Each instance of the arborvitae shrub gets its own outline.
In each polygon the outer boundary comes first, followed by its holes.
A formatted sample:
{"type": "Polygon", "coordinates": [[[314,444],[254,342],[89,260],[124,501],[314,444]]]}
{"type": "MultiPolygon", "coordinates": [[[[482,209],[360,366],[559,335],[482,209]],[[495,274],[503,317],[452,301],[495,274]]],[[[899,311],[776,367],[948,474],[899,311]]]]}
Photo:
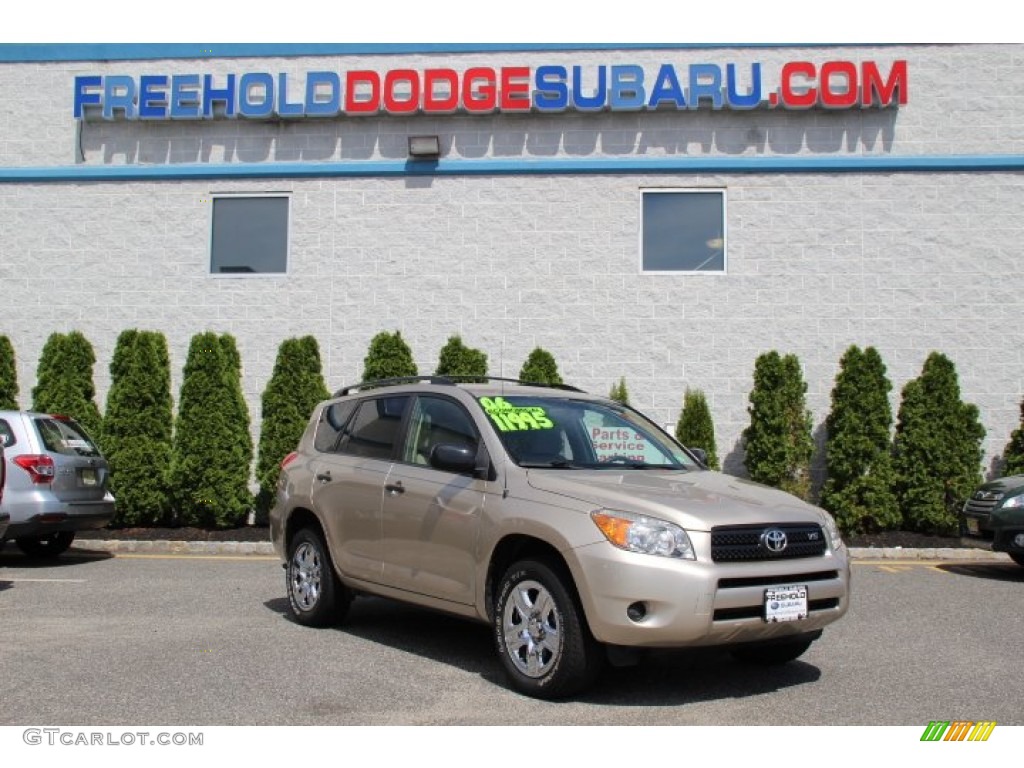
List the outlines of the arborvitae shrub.
{"type": "Polygon", "coordinates": [[[248,485],[252,452],[247,411],[243,414],[237,400],[240,390],[237,350],[229,336],[223,340],[213,333],[202,333],[193,337],[185,366],[173,443],[171,485],[177,520],[180,524],[205,527],[233,527],[244,521],[251,502],[248,485]]]}
{"type": "Polygon", "coordinates": [[[708,468],[719,470],[719,463],[712,416],[703,390],[687,388],[684,397],[684,404],[677,423],[675,433],[678,440],[685,446],[691,448],[699,448],[705,451],[708,468]]]}
{"type": "Polygon", "coordinates": [[[119,335],[110,366],[111,384],[107,399],[100,442],[110,466],[110,486],[116,500],[114,524],[127,526],[159,524],[164,521],[170,510],[167,485],[172,443],[172,410],[170,364],[166,339],[161,332],[125,330],[119,335]]]}
{"type": "Polygon", "coordinates": [[[262,524],[273,502],[282,459],[296,448],[316,405],[330,396],[323,378],[321,358],[317,341],[311,336],[284,340],[280,345],[272,375],[262,395],[262,418],[256,474],[260,489],[256,504],[258,522],[262,524]]]}
{"type": "Polygon", "coordinates": [[[559,374],[556,362],[553,356],[543,348],[537,347],[530,353],[521,370],[519,376],[519,380],[531,383],[561,385],[563,382],[559,374]]]}
{"type": "Polygon", "coordinates": [[[623,404],[629,404],[629,395],[624,377],[621,377],[618,383],[612,385],[609,395],[609,398],[623,404]]]}
{"type": "Polygon", "coordinates": [[[755,364],[754,385],[750,395],[749,413],[752,421],[743,434],[746,452],[745,463],[750,478],[758,482],[773,486],[807,499],[810,493],[810,462],[813,451],[810,414],[806,407],[806,384],[803,380],[799,362],[795,355],[780,356],[775,350],[758,356],[755,364]]]}
{"type": "Polygon", "coordinates": [[[9,410],[19,410],[18,400],[19,388],[17,379],[16,358],[12,343],[8,337],[0,334],[0,409],[9,410]]]}
{"type": "Polygon", "coordinates": [[[418,373],[410,348],[401,336],[400,331],[391,332],[381,331],[371,341],[364,363],[363,381],[414,376],[418,373]]]}
{"type": "Polygon", "coordinates": [[[985,434],[976,405],[963,403],[954,364],[942,353],[932,352],[925,361],[921,375],[903,388],[893,449],[897,495],[905,525],[920,532],[935,534],[950,534],[956,531],[958,514],[965,500],[980,482],[981,444],[985,434]]]}
{"type": "Polygon", "coordinates": [[[100,433],[101,416],[95,401],[95,386],[93,380],[93,367],[96,360],[92,345],[79,331],[73,331],[68,334],[54,333],[49,337],[42,351],[37,371],[37,383],[32,392],[33,400],[33,410],[70,416],[82,426],[88,434],[96,439],[100,433]]]}
{"type": "Polygon", "coordinates": [[[891,460],[891,441],[892,411],[888,395],[893,386],[886,376],[886,367],[874,346],[863,350],[854,344],[843,355],[831,398],[831,409],[826,421],[826,481],[822,489],[821,504],[834,515],[841,528],[847,532],[872,532],[900,527],[901,518],[893,487],[894,481],[891,460]]]}
{"type": "Polygon", "coordinates": [[[225,359],[228,364],[226,371],[227,386],[230,394],[231,411],[232,417],[229,424],[232,428],[233,445],[232,460],[232,467],[238,482],[235,486],[237,497],[236,504],[247,512],[254,506],[254,499],[249,484],[254,456],[254,443],[250,428],[251,422],[248,406],[241,384],[242,370],[241,358],[235,338],[229,334],[222,334],[219,340],[225,355],[225,359]]]}
{"type": "Polygon", "coordinates": [[[436,375],[480,377],[481,380],[487,377],[487,356],[483,351],[465,346],[458,334],[450,337],[440,352],[436,375]]]}
{"type": "Polygon", "coordinates": [[[1021,419],[1020,426],[1011,433],[1011,437],[1003,452],[1004,464],[1003,472],[1004,476],[1024,474],[1024,401],[1022,401],[1020,409],[1021,413],[1021,419]]]}

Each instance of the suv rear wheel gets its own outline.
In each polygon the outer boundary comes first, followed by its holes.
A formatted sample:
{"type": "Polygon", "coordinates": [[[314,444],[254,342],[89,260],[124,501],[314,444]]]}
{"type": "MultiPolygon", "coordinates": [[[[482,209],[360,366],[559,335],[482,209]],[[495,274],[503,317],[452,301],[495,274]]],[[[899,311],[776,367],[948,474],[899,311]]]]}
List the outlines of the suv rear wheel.
{"type": "Polygon", "coordinates": [[[520,561],[509,568],[502,579],[494,611],[494,627],[498,654],[514,687],[523,693],[539,698],[550,699],[572,695],[591,683],[599,673],[604,656],[598,642],[593,638],[577,601],[560,576],[546,564],[538,561],[520,561]]]}
{"type": "Polygon", "coordinates": [[[298,623],[308,626],[323,627],[340,622],[346,614],[351,601],[351,594],[336,576],[321,533],[313,528],[303,528],[291,539],[286,572],[287,593],[292,614],[298,623]]]}
{"type": "Polygon", "coordinates": [[[60,555],[70,547],[76,535],[74,531],[62,531],[34,537],[20,537],[15,540],[16,544],[23,553],[30,557],[37,558],[51,558],[60,555]]]}

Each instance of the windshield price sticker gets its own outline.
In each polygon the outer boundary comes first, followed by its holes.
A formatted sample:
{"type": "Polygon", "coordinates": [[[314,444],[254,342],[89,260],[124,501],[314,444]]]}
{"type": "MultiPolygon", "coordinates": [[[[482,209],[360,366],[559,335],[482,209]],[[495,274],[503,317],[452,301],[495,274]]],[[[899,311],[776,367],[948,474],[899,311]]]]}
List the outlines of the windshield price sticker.
{"type": "Polygon", "coordinates": [[[527,406],[521,407],[513,405],[501,397],[490,398],[484,397],[480,399],[481,405],[500,431],[540,430],[553,428],[554,424],[548,417],[544,408],[535,406],[527,406]]]}
{"type": "Polygon", "coordinates": [[[808,614],[807,585],[790,585],[765,589],[765,622],[770,623],[801,620],[806,619],[808,614]]]}

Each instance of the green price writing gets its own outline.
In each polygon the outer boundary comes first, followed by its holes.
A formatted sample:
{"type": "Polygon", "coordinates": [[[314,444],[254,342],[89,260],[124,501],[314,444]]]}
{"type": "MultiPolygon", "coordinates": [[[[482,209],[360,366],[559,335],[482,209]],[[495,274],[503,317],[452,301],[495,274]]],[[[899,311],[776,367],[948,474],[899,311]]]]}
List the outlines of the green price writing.
{"type": "Polygon", "coordinates": [[[542,407],[532,406],[519,407],[511,404],[501,397],[490,398],[485,397],[480,399],[480,403],[499,430],[504,432],[511,431],[551,429],[555,426],[542,407]]]}

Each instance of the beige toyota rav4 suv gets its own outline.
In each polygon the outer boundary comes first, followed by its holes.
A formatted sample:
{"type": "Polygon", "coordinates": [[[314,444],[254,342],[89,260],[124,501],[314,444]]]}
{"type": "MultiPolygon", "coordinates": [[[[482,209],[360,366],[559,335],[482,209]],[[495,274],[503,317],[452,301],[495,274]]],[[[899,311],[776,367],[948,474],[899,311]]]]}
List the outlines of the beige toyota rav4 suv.
{"type": "Polygon", "coordinates": [[[799,657],[848,607],[849,557],[830,515],[788,494],[706,469],[698,458],[633,408],[570,388],[550,388],[491,378],[485,383],[467,383],[439,376],[349,386],[317,407],[296,451],[284,460],[270,527],[274,546],[284,563],[291,612],[302,625],[325,626],[341,620],[356,594],[381,595],[491,624],[499,657],[513,687],[529,695],[548,699],[573,695],[594,680],[605,662],[625,663],[647,648],[726,646],[742,661],[779,664],[799,657]]]}

